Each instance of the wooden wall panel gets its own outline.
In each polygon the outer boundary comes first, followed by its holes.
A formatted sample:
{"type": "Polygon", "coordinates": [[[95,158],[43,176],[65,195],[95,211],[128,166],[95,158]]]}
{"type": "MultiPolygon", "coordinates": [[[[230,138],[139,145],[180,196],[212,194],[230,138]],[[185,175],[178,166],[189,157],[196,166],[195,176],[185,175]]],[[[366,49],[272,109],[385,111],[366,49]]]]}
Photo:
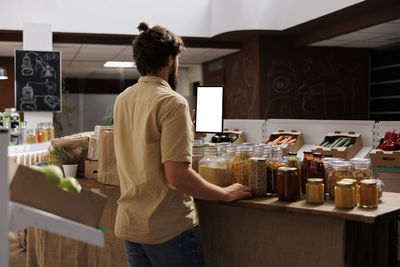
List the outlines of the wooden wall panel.
{"type": "Polygon", "coordinates": [[[14,106],[14,61],[12,57],[0,57],[0,67],[4,68],[7,70],[8,78],[7,80],[0,80],[0,112],[3,112],[5,108],[15,107],[14,106]]]}

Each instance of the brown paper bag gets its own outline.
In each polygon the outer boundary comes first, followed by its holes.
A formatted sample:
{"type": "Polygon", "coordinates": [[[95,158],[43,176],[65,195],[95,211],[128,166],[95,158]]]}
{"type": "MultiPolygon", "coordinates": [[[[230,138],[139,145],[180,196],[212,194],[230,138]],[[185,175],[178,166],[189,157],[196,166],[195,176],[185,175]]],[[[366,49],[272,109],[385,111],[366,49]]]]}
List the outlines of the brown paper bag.
{"type": "Polygon", "coordinates": [[[113,129],[100,129],[98,149],[98,181],[104,184],[119,185],[119,179],[117,169],[115,153],[114,148],[114,138],[113,129]]]}

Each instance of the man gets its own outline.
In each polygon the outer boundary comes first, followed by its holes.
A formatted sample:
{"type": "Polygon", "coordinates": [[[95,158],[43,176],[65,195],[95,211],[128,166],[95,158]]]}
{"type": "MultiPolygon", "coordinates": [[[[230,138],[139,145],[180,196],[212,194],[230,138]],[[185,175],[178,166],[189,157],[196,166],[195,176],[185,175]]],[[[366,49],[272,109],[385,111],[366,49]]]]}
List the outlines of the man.
{"type": "Polygon", "coordinates": [[[233,201],[237,199],[251,197],[250,189],[238,183],[224,188],[216,186],[204,180],[190,167],[193,136],[193,126],[190,116],[187,101],[173,90],[176,85],[179,56],[183,48],[183,41],[171,32],[160,26],[149,28],[146,23],[141,23],[138,28],[141,33],[133,43],[133,56],[141,76],[137,84],[128,88],[116,98],[114,113],[114,141],[121,192],[117,214],[115,232],[116,236],[125,240],[127,258],[130,266],[140,267],[145,266],[202,266],[202,251],[198,227],[199,221],[193,198],[221,201],[233,201]]]}

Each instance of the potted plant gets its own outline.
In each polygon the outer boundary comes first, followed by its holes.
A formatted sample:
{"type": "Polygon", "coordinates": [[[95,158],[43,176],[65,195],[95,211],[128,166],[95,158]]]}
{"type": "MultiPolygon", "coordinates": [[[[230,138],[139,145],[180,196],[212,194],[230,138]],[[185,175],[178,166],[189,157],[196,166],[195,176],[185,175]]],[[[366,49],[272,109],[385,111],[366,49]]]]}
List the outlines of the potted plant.
{"type": "Polygon", "coordinates": [[[54,145],[53,157],[56,162],[63,165],[63,168],[65,177],[76,177],[78,168],[78,165],[81,159],[81,155],[73,151],[73,149],[59,145],[54,145]]]}

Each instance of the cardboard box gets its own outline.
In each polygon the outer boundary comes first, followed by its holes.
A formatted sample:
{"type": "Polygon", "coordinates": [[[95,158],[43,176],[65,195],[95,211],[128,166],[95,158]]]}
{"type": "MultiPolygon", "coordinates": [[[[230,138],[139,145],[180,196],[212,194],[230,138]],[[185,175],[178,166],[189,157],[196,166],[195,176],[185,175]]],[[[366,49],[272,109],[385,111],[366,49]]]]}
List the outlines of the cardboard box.
{"type": "Polygon", "coordinates": [[[362,143],[361,134],[357,133],[351,131],[347,133],[338,131],[327,134],[321,144],[327,141],[331,141],[336,139],[340,137],[348,137],[352,139],[352,145],[348,147],[343,147],[331,148],[323,147],[319,145],[312,148],[312,153],[322,153],[324,157],[328,157],[341,158],[348,160],[352,158],[360,151],[362,147],[362,143]]]}
{"type": "Polygon", "coordinates": [[[371,164],[372,166],[391,167],[400,167],[400,152],[399,150],[395,151],[386,151],[379,149],[374,149],[370,151],[371,164]]]}
{"type": "Polygon", "coordinates": [[[234,134],[238,136],[238,138],[232,143],[239,145],[246,142],[246,140],[245,133],[242,131],[238,129],[231,130],[229,129],[224,129],[223,133],[230,134],[234,134]]]}
{"type": "Polygon", "coordinates": [[[85,176],[86,178],[90,178],[97,179],[98,177],[98,161],[88,160],[86,160],[85,163],[85,176]]]}
{"type": "Polygon", "coordinates": [[[264,143],[267,143],[274,140],[280,136],[282,135],[287,136],[293,136],[293,138],[296,138],[296,142],[292,144],[284,144],[280,145],[282,148],[283,155],[286,156],[288,155],[288,152],[297,152],[304,144],[304,138],[302,132],[295,130],[287,131],[283,130],[279,130],[276,132],[272,132],[268,140],[264,143]]]}
{"type": "Polygon", "coordinates": [[[10,194],[10,200],[52,213],[60,216],[89,226],[96,227],[100,220],[107,200],[104,195],[93,191],[84,189],[78,194],[64,191],[53,185],[47,182],[45,174],[41,172],[23,166],[19,166],[11,183],[10,194]]]}

